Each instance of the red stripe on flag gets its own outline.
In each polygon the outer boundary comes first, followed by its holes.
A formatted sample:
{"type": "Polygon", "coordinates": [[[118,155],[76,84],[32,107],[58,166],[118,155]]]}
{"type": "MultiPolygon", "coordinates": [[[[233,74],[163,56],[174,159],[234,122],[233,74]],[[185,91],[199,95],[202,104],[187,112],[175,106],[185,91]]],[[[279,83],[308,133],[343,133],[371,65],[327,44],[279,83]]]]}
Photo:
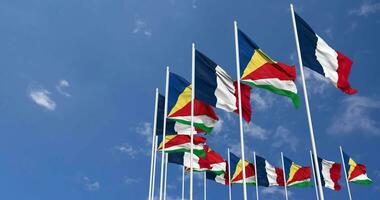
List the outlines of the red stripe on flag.
{"type": "MultiPolygon", "coordinates": [[[[245,121],[246,121],[249,123],[251,120],[251,115],[252,111],[250,101],[251,91],[251,87],[242,83],[240,85],[241,92],[242,110],[242,115],[245,121]]],[[[239,113],[239,107],[237,81],[234,81],[235,93],[236,94],[234,94],[237,100],[236,102],[237,110],[233,111],[236,113],[239,113]]]]}
{"type": "Polygon", "coordinates": [[[340,190],[341,188],[341,186],[339,184],[339,180],[341,177],[341,164],[337,163],[334,163],[331,168],[330,171],[330,177],[334,183],[334,189],[336,190],[340,190]]]}
{"type": "MultiPolygon", "coordinates": [[[[196,99],[195,98],[194,105],[194,116],[205,115],[206,115],[215,120],[218,120],[218,118],[215,112],[212,107],[196,99]]],[[[191,116],[191,102],[190,102],[183,107],[176,112],[171,115],[170,117],[177,117],[181,116],[182,117],[187,116],[191,116]]]]}
{"type": "Polygon", "coordinates": [[[349,180],[351,180],[356,177],[361,175],[366,174],[366,168],[365,166],[361,164],[357,164],[356,166],[349,176],[349,180]]]}
{"type": "Polygon", "coordinates": [[[277,78],[281,80],[289,80],[294,81],[296,78],[296,68],[293,66],[289,66],[285,64],[281,63],[277,62],[279,63],[266,63],[261,66],[250,74],[246,76],[245,76],[243,80],[255,80],[273,78],[277,78]]]}
{"type": "Polygon", "coordinates": [[[275,171],[277,175],[277,179],[276,180],[279,185],[280,186],[284,186],[284,174],[282,169],[277,167],[275,167],[275,171]]]}
{"type": "Polygon", "coordinates": [[[358,91],[350,86],[350,84],[348,81],[351,69],[352,63],[353,63],[350,58],[349,58],[340,52],[338,51],[336,51],[338,55],[337,57],[338,63],[338,70],[337,68],[338,78],[337,87],[343,91],[344,92],[351,95],[357,93],[358,91]]]}

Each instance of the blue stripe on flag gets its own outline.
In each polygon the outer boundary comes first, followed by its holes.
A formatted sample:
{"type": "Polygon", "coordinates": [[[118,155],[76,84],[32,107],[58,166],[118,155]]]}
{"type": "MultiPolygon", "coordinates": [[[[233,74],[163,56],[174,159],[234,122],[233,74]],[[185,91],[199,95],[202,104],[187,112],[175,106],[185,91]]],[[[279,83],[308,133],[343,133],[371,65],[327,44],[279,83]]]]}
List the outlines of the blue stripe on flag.
{"type": "Polygon", "coordinates": [[[217,99],[215,95],[215,90],[217,89],[217,85],[216,70],[217,64],[200,52],[196,50],[195,53],[195,98],[205,103],[213,106],[216,107],[217,99]]]}
{"type": "Polygon", "coordinates": [[[182,152],[178,153],[172,153],[168,154],[168,162],[171,163],[181,165],[185,164],[184,163],[184,153],[182,152]]]}
{"type": "Polygon", "coordinates": [[[256,155],[256,161],[257,177],[258,185],[261,186],[269,187],[269,181],[267,175],[266,168],[266,164],[265,159],[261,157],[256,155]]]}
{"type": "Polygon", "coordinates": [[[240,67],[241,73],[242,75],[244,71],[252,57],[255,51],[255,49],[259,49],[259,47],[243,32],[239,29],[238,32],[238,39],[239,49],[240,67]]]}

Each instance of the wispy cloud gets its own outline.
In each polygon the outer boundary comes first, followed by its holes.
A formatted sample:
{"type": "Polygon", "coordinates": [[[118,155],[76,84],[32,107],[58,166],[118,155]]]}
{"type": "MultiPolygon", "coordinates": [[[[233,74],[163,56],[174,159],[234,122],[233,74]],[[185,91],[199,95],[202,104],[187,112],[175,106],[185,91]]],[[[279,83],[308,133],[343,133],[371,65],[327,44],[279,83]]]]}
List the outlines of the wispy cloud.
{"type": "Polygon", "coordinates": [[[138,151],[134,149],[134,147],[128,144],[122,144],[124,145],[115,146],[114,148],[121,153],[125,154],[132,158],[135,158],[135,156],[138,152],[138,151]]]}
{"type": "Polygon", "coordinates": [[[135,34],[139,34],[139,33],[144,35],[145,36],[149,38],[152,36],[152,33],[150,29],[145,21],[141,19],[136,19],[135,22],[134,28],[132,32],[135,34]]]}
{"type": "Polygon", "coordinates": [[[380,3],[376,2],[377,3],[373,3],[370,1],[363,1],[358,8],[350,10],[349,13],[349,14],[353,15],[362,16],[367,16],[373,14],[374,14],[380,11],[380,3]]]}
{"type": "Polygon", "coordinates": [[[327,36],[328,38],[332,39],[333,37],[333,31],[331,27],[327,28],[324,30],[324,32],[327,36]]]}
{"type": "Polygon", "coordinates": [[[57,91],[62,95],[68,97],[72,96],[71,95],[63,90],[65,90],[65,89],[70,87],[70,85],[68,81],[66,80],[60,80],[57,86],[56,87],[57,91]]]}
{"type": "MultiPolygon", "coordinates": [[[[307,83],[306,83],[308,91],[314,94],[323,94],[327,88],[331,86],[330,82],[326,78],[319,74],[313,71],[306,67],[304,69],[304,75],[307,83]]],[[[300,85],[302,84],[301,82],[301,78],[297,79],[300,85]]]]}
{"type": "Polygon", "coordinates": [[[291,150],[295,152],[299,141],[297,137],[292,134],[291,133],[288,129],[282,126],[278,126],[276,130],[274,136],[274,141],[272,144],[273,147],[279,148],[285,146],[287,146],[291,148],[291,150]]]}
{"type": "Polygon", "coordinates": [[[92,181],[89,177],[85,176],[84,178],[83,176],[83,180],[85,185],[85,189],[89,191],[96,191],[100,189],[100,183],[97,181],[92,181]]]}
{"type": "Polygon", "coordinates": [[[152,124],[148,122],[142,122],[136,127],[135,131],[137,131],[135,132],[145,137],[149,145],[150,144],[152,143],[152,124]]]}
{"type": "MultiPolygon", "coordinates": [[[[266,187],[268,188],[263,188],[261,191],[262,194],[265,195],[277,195],[275,194],[283,196],[285,195],[285,193],[284,189],[280,188],[272,187],[266,187]]],[[[292,195],[291,191],[288,190],[288,196],[291,196],[292,195]]]]}
{"type": "Polygon", "coordinates": [[[219,119],[219,120],[215,125],[213,129],[213,134],[214,132],[217,136],[223,129],[223,125],[224,121],[221,119],[219,119]]]}
{"type": "Polygon", "coordinates": [[[351,96],[347,98],[342,101],[342,107],[333,118],[332,122],[328,129],[328,133],[333,134],[345,134],[350,133],[356,130],[361,132],[359,134],[368,133],[374,135],[379,135],[380,133],[379,123],[373,119],[371,115],[380,109],[380,101],[367,97],[359,96],[351,96]]]}
{"type": "Polygon", "coordinates": [[[251,103],[254,105],[252,106],[255,111],[264,111],[270,108],[273,104],[275,100],[273,96],[266,91],[263,91],[257,90],[251,94],[251,103]]]}
{"type": "Polygon", "coordinates": [[[195,9],[198,7],[197,4],[197,0],[192,0],[192,8],[195,9]]]}
{"type": "Polygon", "coordinates": [[[48,110],[53,111],[56,109],[56,105],[55,101],[52,100],[50,96],[51,93],[47,90],[42,88],[38,89],[30,89],[29,92],[29,97],[38,105],[47,109],[48,110]]]}
{"type": "Polygon", "coordinates": [[[140,178],[125,177],[124,178],[124,182],[127,184],[135,184],[140,183],[142,179],[140,178]]]}
{"type": "Polygon", "coordinates": [[[266,140],[268,137],[270,133],[269,131],[253,123],[248,123],[250,124],[244,124],[244,131],[247,135],[257,139],[264,140],[266,140]]]}

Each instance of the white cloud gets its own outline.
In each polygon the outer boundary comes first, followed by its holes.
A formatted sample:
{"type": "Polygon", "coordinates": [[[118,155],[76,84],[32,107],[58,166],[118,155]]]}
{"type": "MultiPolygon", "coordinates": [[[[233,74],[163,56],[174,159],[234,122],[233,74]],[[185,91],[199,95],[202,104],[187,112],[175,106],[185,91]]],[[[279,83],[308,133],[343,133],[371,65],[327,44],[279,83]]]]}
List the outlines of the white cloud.
{"type": "Polygon", "coordinates": [[[146,22],[141,19],[136,19],[135,21],[135,25],[133,31],[134,34],[136,34],[140,33],[144,35],[149,38],[150,37],[152,36],[152,33],[148,26],[146,22]]]}
{"type": "Polygon", "coordinates": [[[360,6],[359,8],[355,9],[349,11],[349,14],[351,14],[359,16],[367,16],[371,14],[374,14],[380,11],[380,3],[373,3],[370,1],[363,1],[360,6]]]}
{"type": "MultiPolygon", "coordinates": [[[[304,74],[308,91],[314,94],[323,94],[328,87],[331,86],[331,85],[327,78],[324,77],[318,73],[313,71],[306,67],[304,67],[304,74]]],[[[301,79],[299,78],[298,80],[301,86],[302,86],[301,79]]]]}
{"type": "Polygon", "coordinates": [[[331,27],[328,28],[324,30],[325,34],[329,37],[328,38],[332,39],[333,37],[333,32],[331,27]]]}
{"type": "Polygon", "coordinates": [[[135,150],[131,145],[127,144],[122,144],[124,145],[116,146],[115,145],[115,149],[119,151],[120,153],[127,154],[129,157],[134,158],[135,156],[135,155],[139,152],[135,150]]]}
{"type": "Polygon", "coordinates": [[[247,135],[257,139],[264,140],[266,140],[268,137],[270,133],[269,131],[253,123],[246,124],[245,122],[244,127],[244,133],[248,134],[247,135]]]}
{"type": "Polygon", "coordinates": [[[31,89],[29,93],[30,98],[38,105],[43,107],[51,111],[54,111],[56,108],[56,103],[49,97],[50,93],[48,90],[44,89],[31,89]]]}
{"type": "Polygon", "coordinates": [[[71,95],[63,90],[66,88],[69,88],[70,86],[69,82],[66,80],[60,80],[57,86],[56,87],[57,91],[62,95],[68,97],[72,96],[71,95]]]}
{"type": "Polygon", "coordinates": [[[223,129],[223,126],[222,128],[224,121],[221,119],[219,119],[219,120],[215,125],[213,129],[213,134],[214,132],[217,136],[223,129]]]}
{"type": "Polygon", "coordinates": [[[195,9],[198,7],[197,4],[197,0],[192,0],[192,8],[195,9]]]}
{"type": "Polygon", "coordinates": [[[264,111],[271,107],[273,104],[275,100],[273,95],[269,93],[267,92],[269,91],[261,91],[258,89],[251,94],[251,104],[253,104],[252,108],[256,111],[264,111]]]}
{"type": "Polygon", "coordinates": [[[141,178],[135,178],[129,177],[125,177],[124,180],[125,183],[128,184],[136,184],[141,182],[141,178]]]}
{"type": "Polygon", "coordinates": [[[372,111],[377,110],[376,114],[380,108],[380,101],[367,97],[359,96],[351,96],[343,100],[343,108],[340,109],[334,117],[332,122],[329,128],[328,127],[328,132],[332,134],[344,134],[350,133],[356,130],[361,134],[365,133],[369,133],[373,135],[379,135],[380,133],[379,123],[371,117],[372,111]]]}
{"type": "Polygon", "coordinates": [[[92,181],[89,177],[85,176],[84,178],[83,176],[83,180],[85,185],[85,189],[89,191],[96,191],[100,189],[100,183],[97,181],[92,181]]]}
{"type": "Polygon", "coordinates": [[[272,146],[278,148],[285,146],[285,145],[291,148],[291,150],[295,152],[299,141],[294,135],[292,135],[290,131],[286,128],[282,126],[278,126],[276,130],[274,136],[274,143],[272,143],[272,146]]]}
{"type": "Polygon", "coordinates": [[[142,122],[136,127],[135,131],[139,134],[145,137],[146,137],[146,139],[149,145],[150,144],[152,143],[152,136],[153,132],[152,128],[152,124],[148,122],[142,122]]]}
{"type": "MultiPolygon", "coordinates": [[[[263,195],[275,195],[275,194],[283,196],[285,195],[285,190],[283,188],[273,187],[266,187],[262,188],[262,190],[260,190],[263,195]]],[[[292,195],[292,194],[288,189],[288,197],[292,195]]]]}

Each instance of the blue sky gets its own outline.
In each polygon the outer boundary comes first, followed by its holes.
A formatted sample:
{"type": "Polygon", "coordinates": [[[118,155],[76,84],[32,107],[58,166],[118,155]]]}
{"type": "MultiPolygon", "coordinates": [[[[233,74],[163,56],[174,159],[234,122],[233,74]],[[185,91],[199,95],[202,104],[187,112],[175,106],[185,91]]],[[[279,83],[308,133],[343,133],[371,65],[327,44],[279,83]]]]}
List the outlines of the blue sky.
{"type": "MultiPolygon", "coordinates": [[[[157,86],[163,93],[165,66],[170,65],[172,70],[190,80],[191,52],[191,43],[196,42],[196,47],[226,69],[232,76],[236,77],[233,32],[233,20],[238,20],[239,26],[266,52],[274,59],[289,64],[297,64],[288,1],[269,1],[165,0],[158,1],[150,0],[75,0],[55,1],[33,0],[0,0],[0,7],[0,153],[0,198],[24,200],[65,199],[79,200],[118,199],[145,199],[148,191],[150,148],[149,140],[152,126],[154,103],[154,91],[157,86]]],[[[306,71],[318,150],[321,157],[340,162],[339,144],[358,161],[367,165],[369,175],[375,182],[369,187],[352,185],[352,196],[357,199],[376,199],[380,194],[380,162],[377,156],[380,139],[380,99],[378,87],[380,80],[375,74],[380,73],[378,66],[380,11],[380,2],[371,0],[344,1],[304,0],[294,2],[297,11],[328,43],[354,60],[350,81],[360,92],[354,96],[347,96],[313,73],[306,71]]],[[[245,126],[246,147],[248,158],[252,160],[253,150],[276,165],[280,165],[280,152],[301,164],[310,165],[308,153],[310,146],[304,103],[297,111],[288,100],[265,91],[253,89],[253,123],[245,126]]],[[[212,135],[206,137],[212,147],[226,157],[229,146],[235,153],[239,152],[239,133],[236,115],[218,111],[220,123],[212,135]]],[[[180,198],[180,167],[169,165],[168,196],[172,199],[180,198]]],[[[214,199],[227,199],[227,188],[212,182],[208,182],[208,197],[214,199]]],[[[290,189],[291,199],[311,199],[314,195],[314,188],[306,189],[290,189]]],[[[260,195],[267,199],[283,199],[282,190],[274,188],[266,189],[260,188],[260,195]]],[[[347,191],[342,178],[342,192],[324,191],[327,199],[347,199],[347,191]]],[[[202,197],[201,181],[197,175],[195,193],[198,200],[202,197]]],[[[241,186],[233,186],[233,199],[241,199],[241,186]]],[[[254,199],[254,188],[249,188],[249,198],[254,199]]],[[[301,92],[301,85],[297,79],[297,87],[301,92]]]]}

